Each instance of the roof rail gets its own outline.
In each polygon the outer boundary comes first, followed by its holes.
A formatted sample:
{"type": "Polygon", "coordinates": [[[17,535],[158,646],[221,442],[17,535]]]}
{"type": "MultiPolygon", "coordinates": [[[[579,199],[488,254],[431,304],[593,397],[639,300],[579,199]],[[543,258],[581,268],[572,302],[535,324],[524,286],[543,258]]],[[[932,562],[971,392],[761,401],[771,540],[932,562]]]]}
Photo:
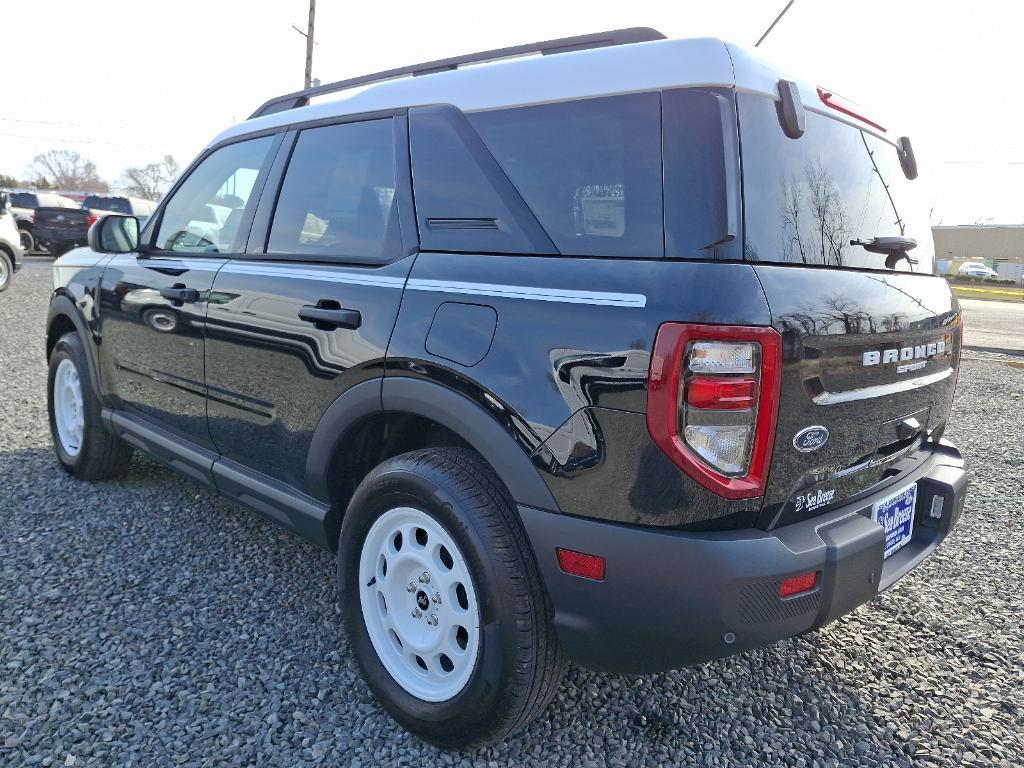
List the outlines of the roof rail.
{"type": "Polygon", "coordinates": [[[311,98],[338,92],[373,83],[458,69],[462,66],[536,54],[547,55],[665,39],[665,35],[651,28],[635,27],[520,45],[454,57],[393,69],[309,88],[274,98],[266,102],[248,118],[251,119],[308,105],[311,98]]]}

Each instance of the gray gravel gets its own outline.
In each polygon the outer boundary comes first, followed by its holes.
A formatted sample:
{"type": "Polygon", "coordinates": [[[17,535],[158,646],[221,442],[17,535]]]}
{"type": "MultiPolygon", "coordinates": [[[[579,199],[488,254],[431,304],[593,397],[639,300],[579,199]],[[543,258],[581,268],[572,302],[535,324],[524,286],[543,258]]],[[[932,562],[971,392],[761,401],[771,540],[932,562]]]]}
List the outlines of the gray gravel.
{"type": "Polygon", "coordinates": [[[958,534],[936,556],[879,599],[818,633],[702,667],[635,679],[571,669],[553,706],[525,732],[497,747],[474,754],[445,754],[423,744],[393,725],[359,680],[334,606],[332,559],[252,514],[141,458],[124,481],[88,485],[73,481],[55,464],[46,423],[43,327],[50,280],[47,262],[31,261],[0,300],[0,666],[0,765],[153,766],[194,765],[570,765],[1019,765],[1024,764],[1024,640],[1022,636],[1024,556],[1023,370],[994,355],[965,361],[950,435],[968,455],[975,481],[958,534]]]}

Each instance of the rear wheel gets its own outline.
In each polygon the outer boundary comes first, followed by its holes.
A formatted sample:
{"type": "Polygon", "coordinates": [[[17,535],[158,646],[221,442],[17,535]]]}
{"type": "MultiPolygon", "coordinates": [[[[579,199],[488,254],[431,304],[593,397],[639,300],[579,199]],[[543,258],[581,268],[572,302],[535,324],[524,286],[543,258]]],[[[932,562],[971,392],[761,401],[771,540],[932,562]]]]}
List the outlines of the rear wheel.
{"type": "Polygon", "coordinates": [[[48,387],[48,406],[51,431],[58,460],[65,470],[82,480],[103,480],[121,476],[126,472],[132,456],[131,447],[104,427],[101,421],[101,406],[94,393],[89,369],[81,339],[77,333],[67,333],[58,340],[50,356],[48,387]]]}
{"type": "Polygon", "coordinates": [[[551,622],[551,614],[536,563],[510,496],[490,468],[475,452],[462,449],[436,449],[408,453],[386,461],[371,472],[355,492],[344,519],[338,550],[338,579],[342,611],[356,659],[369,686],[385,708],[406,728],[428,741],[443,747],[477,746],[495,742],[536,717],[554,696],[564,667],[551,622]]]}
{"type": "Polygon", "coordinates": [[[21,247],[26,255],[32,253],[35,248],[35,239],[30,229],[19,229],[19,234],[21,247]]]}

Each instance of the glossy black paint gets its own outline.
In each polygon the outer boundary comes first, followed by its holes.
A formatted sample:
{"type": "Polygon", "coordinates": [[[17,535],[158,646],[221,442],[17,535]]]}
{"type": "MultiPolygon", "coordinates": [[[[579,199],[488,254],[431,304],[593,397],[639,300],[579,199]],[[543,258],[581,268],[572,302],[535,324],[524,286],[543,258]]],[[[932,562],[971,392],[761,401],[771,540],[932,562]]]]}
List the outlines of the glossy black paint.
{"type": "Polygon", "coordinates": [[[114,255],[107,261],[100,287],[99,333],[103,343],[98,346],[101,375],[105,392],[114,408],[134,411],[161,428],[207,450],[216,450],[207,427],[207,405],[204,356],[206,311],[209,302],[218,300],[211,292],[216,272],[228,261],[223,257],[144,255],[130,253],[114,255]],[[188,288],[197,291],[198,300],[193,302],[174,301],[161,296],[161,289],[188,288]]]}
{"type": "Polygon", "coordinates": [[[309,494],[314,491],[306,470],[307,455],[317,424],[330,405],[347,389],[383,374],[384,355],[398,312],[404,281],[413,263],[412,256],[381,267],[237,259],[217,274],[207,315],[206,370],[209,426],[213,441],[222,456],[309,494]],[[358,328],[331,328],[299,317],[304,305],[357,310],[362,318],[358,328]]]}
{"type": "MultiPolygon", "coordinates": [[[[748,265],[691,261],[555,258],[422,252],[409,276],[415,281],[447,281],[476,284],[463,299],[494,308],[498,321],[488,354],[470,367],[429,351],[424,343],[438,308],[453,297],[453,293],[407,289],[387,357],[388,375],[427,378],[459,391],[495,414],[542,472],[561,509],[574,514],[653,525],[679,525],[726,517],[728,526],[751,520],[760,506],[758,499],[732,503],[711,495],[674,467],[651,443],[644,418],[650,350],[659,325],[668,320],[765,326],[771,322],[767,302],[752,268],[748,265]],[[581,302],[487,295],[488,285],[538,289],[580,293],[581,302]],[[586,294],[624,294],[642,299],[643,307],[598,304],[586,294]]],[[[461,335],[452,329],[452,344],[461,335]]]]}
{"type": "Polygon", "coordinates": [[[808,267],[759,265],[755,268],[772,308],[773,326],[783,335],[784,363],[782,391],[771,472],[761,520],[767,528],[805,518],[883,485],[896,483],[934,451],[928,433],[941,434],[951,407],[961,343],[959,305],[943,278],[903,273],[855,272],[808,267]],[[933,343],[946,337],[951,341],[945,354],[911,362],[923,362],[921,369],[898,373],[896,363],[864,365],[863,353],[933,343]],[[831,433],[828,442],[813,452],[800,452],[792,441],[801,430],[820,424],[831,433]],[[798,499],[816,491],[835,492],[828,504],[810,509],[798,499]],[[897,426],[911,417],[921,426],[903,434],[897,426]]]}

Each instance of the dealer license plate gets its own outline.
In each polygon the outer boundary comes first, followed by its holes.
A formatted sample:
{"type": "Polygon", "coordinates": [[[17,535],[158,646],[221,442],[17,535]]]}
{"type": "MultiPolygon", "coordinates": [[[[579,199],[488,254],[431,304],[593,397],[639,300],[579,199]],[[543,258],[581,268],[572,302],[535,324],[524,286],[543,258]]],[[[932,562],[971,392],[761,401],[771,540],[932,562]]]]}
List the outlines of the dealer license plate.
{"type": "Polygon", "coordinates": [[[884,558],[888,558],[908,543],[912,538],[917,488],[914,484],[875,504],[872,510],[872,519],[883,527],[885,534],[885,543],[884,558]]]}

